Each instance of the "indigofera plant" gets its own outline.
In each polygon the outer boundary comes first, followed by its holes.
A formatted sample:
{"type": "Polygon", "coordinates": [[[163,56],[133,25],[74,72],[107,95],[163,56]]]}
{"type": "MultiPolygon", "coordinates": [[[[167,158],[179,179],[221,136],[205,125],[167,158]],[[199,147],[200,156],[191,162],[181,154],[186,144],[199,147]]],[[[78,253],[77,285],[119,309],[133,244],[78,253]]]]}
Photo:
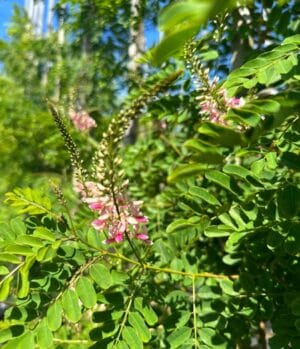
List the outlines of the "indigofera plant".
{"type": "MultiPolygon", "coordinates": [[[[64,123],[63,114],[55,104],[49,103],[51,113],[69,151],[73,169],[74,189],[80,196],[80,204],[67,202],[60,187],[53,185],[58,201],[39,189],[19,188],[7,194],[6,202],[16,209],[20,216],[0,225],[0,300],[5,310],[0,327],[0,343],[4,349],[19,348],[37,349],[67,348],[150,349],[155,348],[248,349],[253,347],[279,349],[298,348],[300,341],[300,323],[299,154],[299,76],[298,63],[300,40],[297,35],[286,39],[279,45],[249,61],[234,71],[219,85],[210,82],[204,67],[193,66],[201,76],[201,108],[209,117],[200,119],[194,96],[199,93],[182,83],[168,95],[168,91],[182,72],[176,72],[151,79],[132,102],[113,118],[97,147],[89,169],[83,162],[78,148],[64,123]],[[122,140],[130,122],[143,113],[148,121],[158,124],[157,119],[168,126],[139,140],[136,147],[129,147],[121,153],[122,140]],[[135,200],[130,187],[135,177],[155,182],[148,173],[152,171],[166,177],[154,194],[145,187],[139,188],[139,195],[147,204],[141,209],[141,200],[135,200]],[[279,93],[269,98],[259,98],[257,89],[268,87],[275,83],[279,93]],[[236,124],[243,126],[243,132],[230,127],[236,124]],[[245,96],[246,104],[235,98],[241,94],[245,96]],[[151,154],[149,164],[142,154],[151,154]],[[167,138],[172,131],[172,142],[167,138]],[[124,175],[131,172],[131,179],[124,175]]],[[[186,56],[192,61],[195,51],[188,49],[186,56]]],[[[197,2],[187,1],[191,8],[197,2]]],[[[186,3],[182,1],[175,8],[186,3]]]]}

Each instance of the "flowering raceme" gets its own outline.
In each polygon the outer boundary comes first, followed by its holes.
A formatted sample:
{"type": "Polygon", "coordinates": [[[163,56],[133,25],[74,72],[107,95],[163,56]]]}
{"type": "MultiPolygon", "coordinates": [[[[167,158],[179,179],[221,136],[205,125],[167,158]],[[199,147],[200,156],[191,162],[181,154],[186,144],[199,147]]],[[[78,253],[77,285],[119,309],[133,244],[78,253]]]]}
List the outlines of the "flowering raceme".
{"type": "Polygon", "coordinates": [[[87,132],[88,131],[92,128],[96,127],[97,125],[94,119],[85,111],[79,111],[77,112],[73,110],[72,109],[69,113],[69,116],[73,123],[75,127],[76,128],[81,131],[83,132],[87,132]]]}
{"type": "Polygon", "coordinates": [[[217,92],[217,98],[211,94],[209,95],[201,96],[196,99],[201,99],[200,105],[201,113],[208,114],[210,122],[217,123],[222,125],[226,125],[226,121],[224,120],[224,116],[229,109],[242,107],[245,103],[243,98],[232,97],[232,98],[227,97],[227,92],[223,88],[217,92]]]}
{"type": "Polygon", "coordinates": [[[149,238],[146,227],[144,224],[148,222],[148,218],[141,213],[140,209],[141,201],[131,201],[125,194],[118,194],[114,199],[108,195],[103,194],[104,187],[100,184],[90,181],[82,185],[75,182],[75,190],[80,193],[82,197],[82,201],[88,204],[90,209],[98,213],[98,218],[92,222],[92,226],[97,230],[102,230],[106,232],[108,238],[103,242],[108,243],[121,242],[125,239],[126,235],[130,238],[136,238],[148,244],[152,243],[149,238]]]}

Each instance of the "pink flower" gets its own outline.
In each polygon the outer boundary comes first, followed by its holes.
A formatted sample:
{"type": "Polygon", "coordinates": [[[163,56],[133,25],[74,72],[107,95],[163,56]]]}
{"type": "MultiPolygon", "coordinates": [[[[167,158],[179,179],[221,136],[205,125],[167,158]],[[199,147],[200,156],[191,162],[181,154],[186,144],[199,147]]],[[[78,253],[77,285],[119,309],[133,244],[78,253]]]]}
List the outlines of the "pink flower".
{"type": "Polygon", "coordinates": [[[80,111],[76,112],[73,110],[71,110],[69,114],[69,116],[72,121],[74,125],[74,127],[83,132],[89,131],[92,128],[96,127],[97,125],[94,119],[85,111],[80,111]]]}
{"type": "Polygon", "coordinates": [[[98,211],[102,210],[105,206],[104,203],[100,202],[95,202],[90,204],[89,203],[89,208],[92,210],[98,211]]]}
{"type": "Polygon", "coordinates": [[[104,231],[108,236],[104,243],[119,243],[123,241],[125,234],[130,238],[136,238],[148,244],[152,243],[148,236],[146,228],[144,224],[148,222],[148,218],[141,213],[140,206],[143,201],[131,201],[125,194],[119,194],[115,199],[106,194],[103,194],[103,186],[94,182],[87,182],[80,186],[80,190],[77,190],[81,193],[83,202],[87,203],[90,209],[98,214],[98,218],[93,221],[92,225],[95,229],[104,231]],[[81,189],[85,187],[85,191],[81,189]]]}
{"type": "Polygon", "coordinates": [[[242,107],[245,103],[244,99],[235,97],[229,98],[227,96],[227,91],[221,88],[218,92],[219,98],[223,101],[224,105],[223,106],[220,100],[219,104],[213,95],[207,95],[196,98],[202,100],[200,103],[201,113],[208,114],[209,120],[214,123],[217,123],[223,125],[227,124],[224,118],[227,111],[232,108],[238,108],[242,107]]]}
{"type": "Polygon", "coordinates": [[[101,229],[105,228],[106,225],[106,221],[105,220],[97,219],[92,222],[92,226],[97,230],[101,230],[101,229]]]}

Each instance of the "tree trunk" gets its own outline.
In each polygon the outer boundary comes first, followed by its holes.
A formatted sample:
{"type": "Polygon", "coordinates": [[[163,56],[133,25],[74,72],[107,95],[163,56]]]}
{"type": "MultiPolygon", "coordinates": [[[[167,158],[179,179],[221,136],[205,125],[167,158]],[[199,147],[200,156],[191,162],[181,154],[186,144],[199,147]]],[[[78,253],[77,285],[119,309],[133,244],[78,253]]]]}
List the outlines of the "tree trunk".
{"type": "MultiPolygon", "coordinates": [[[[130,35],[130,40],[131,42],[128,49],[128,53],[129,59],[128,68],[130,77],[133,83],[138,83],[141,76],[141,67],[139,62],[137,61],[141,56],[145,48],[144,24],[141,13],[142,0],[131,0],[131,12],[130,35]]],[[[136,142],[138,130],[138,119],[135,119],[130,126],[124,140],[125,144],[133,144],[136,142]]]]}

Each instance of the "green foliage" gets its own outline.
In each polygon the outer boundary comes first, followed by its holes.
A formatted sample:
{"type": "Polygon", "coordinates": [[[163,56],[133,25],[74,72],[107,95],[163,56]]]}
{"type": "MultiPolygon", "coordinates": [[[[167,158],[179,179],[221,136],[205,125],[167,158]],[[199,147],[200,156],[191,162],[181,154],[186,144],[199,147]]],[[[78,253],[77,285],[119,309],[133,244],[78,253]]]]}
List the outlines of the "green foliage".
{"type": "MultiPolygon", "coordinates": [[[[0,228],[0,303],[5,308],[0,326],[0,343],[2,348],[83,348],[187,348],[213,349],[250,348],[255,338],[260,349],[269,344],[272,349],[298,348],[300,339],[300,237],[299,137],[300,131],[299,98],[299,40],[296,4],[278,0],[270,5],[256,1],[244,9],[230,1],[180,1],[172,3],[160,15],[160,25],[165,37],[151,52],[154,63],[160,64],[179,51],[208,21],[207,32],[194,42],[195,51],[189,52],[197,67],[189,67],[181,74],[166,75],[165,70],[148,79],[146,84],[133,89],[121,112],[115,114],[116,101],[113,83],[106,89],[100,86],[114,77],[120,80],[120,88],[127,78],[121,62],[128,45],[128,3],[121,1],[82,1],[60,1],[70,5],[70,16],[65,29],[75,37],[60,51],[53,38],[36,40],[30,31],[23,30],[29,23],[19,11],[10,30],[13,40],[3,48],[4,66],[10,78],[1,78],[0,129],[5,130],[0,149],[1,157],[10,161],[5,166],[5,182],[1,189],[16,187],[7,193],[0,228]],[[70,170],[59,134],[39,98],[46,93],[51,97],[57,75],[61,83],[61,104],[51,103],[51,110],[70,153],[74,172],[81,171],[77,179],[86,181],[91,165],[100,167],[105,175],[102,185],[109,187],[116,202],[116,187],[123,174],[130,180],[125,195],[145,202],[142,210],[148,217],[147,231],[153,244],[144,244],[128,235],[121,243],[107,244],[105,232],[90,227],[95,215],[70,191],[70,170]],[[71,128],[63,106],[73,91],[84,98],[87,106],[98,109],[102,100],[104,111],[113,115],[105,133],[101,134],[109,120],[95,112],[100,129],[90,134],[81,134],[71,128]],[[35,58],[43,52],[54,65],[49,74],[49,82],[43,91],[35,68],[23,59],[31,48],[35,58]],[[123,145],[121,139],[129,123],[140,114],[138,139],[134,145],[123,145]],[[229,73],[228,56],[240,49],[245,54],[240,65],[229,73]],[[49,194],[44,180],[33,179],[40,170],[46,171],[45,179],[56,177],[53,194],[49,194]],[[71,65],[81,54],[81,44],[87,39],[89,48],[77,67],[71,65]],[[249,47],[234,47],[237,37],[242,41],[248,40],[249,47]],[[245,103],[228,105],[236,95],[244,98],[245,103]],[[215,104],[222,113],[220,120],[212,117],[215,104]],[[47,53],[46,46],[53,39],[54,54],[47,53]],[[224,79],[219,83],[210,81],[216,73],[224,79]],[[115,38],[110,43],[105,41],[107,32],[115,38]],[[202,88],[203,76],[207,78],[208,88],[202,88]],[[203,105],[203,101],[211,103],[204,114],[203,105]],[[21,76],[30,65],[27,79],[21,76]],[[225,7],[229,7],[227,16],[222,15],[225,7]],[[55,67],[59,60],[64,68],[55,67]],[[90,155],[95,147],[96,157],[90,155]],[[193,85],[192,78],[201,86],[193,85]],[[284,18],[290,23],[284,27],[284,18]]],[[[166,71],[182,71],[184,63],[179,57],[166,71]]]]}
{"type": "Polygon", "coordinates": [[[148,53],[148,57],[153,65],[159,66],[183,47],[186,42],[198,33],[201,26],[205,24],[208,19],[213,17],[228,8],[232,7],[236,2],[231,0],[222,1],[222,4],[218,1],[198,0],[182,0],[170,5],[162,11],[159,17],[159,28],[163,34],[163,37],[160,43],[150,51],[148,53]]]}

